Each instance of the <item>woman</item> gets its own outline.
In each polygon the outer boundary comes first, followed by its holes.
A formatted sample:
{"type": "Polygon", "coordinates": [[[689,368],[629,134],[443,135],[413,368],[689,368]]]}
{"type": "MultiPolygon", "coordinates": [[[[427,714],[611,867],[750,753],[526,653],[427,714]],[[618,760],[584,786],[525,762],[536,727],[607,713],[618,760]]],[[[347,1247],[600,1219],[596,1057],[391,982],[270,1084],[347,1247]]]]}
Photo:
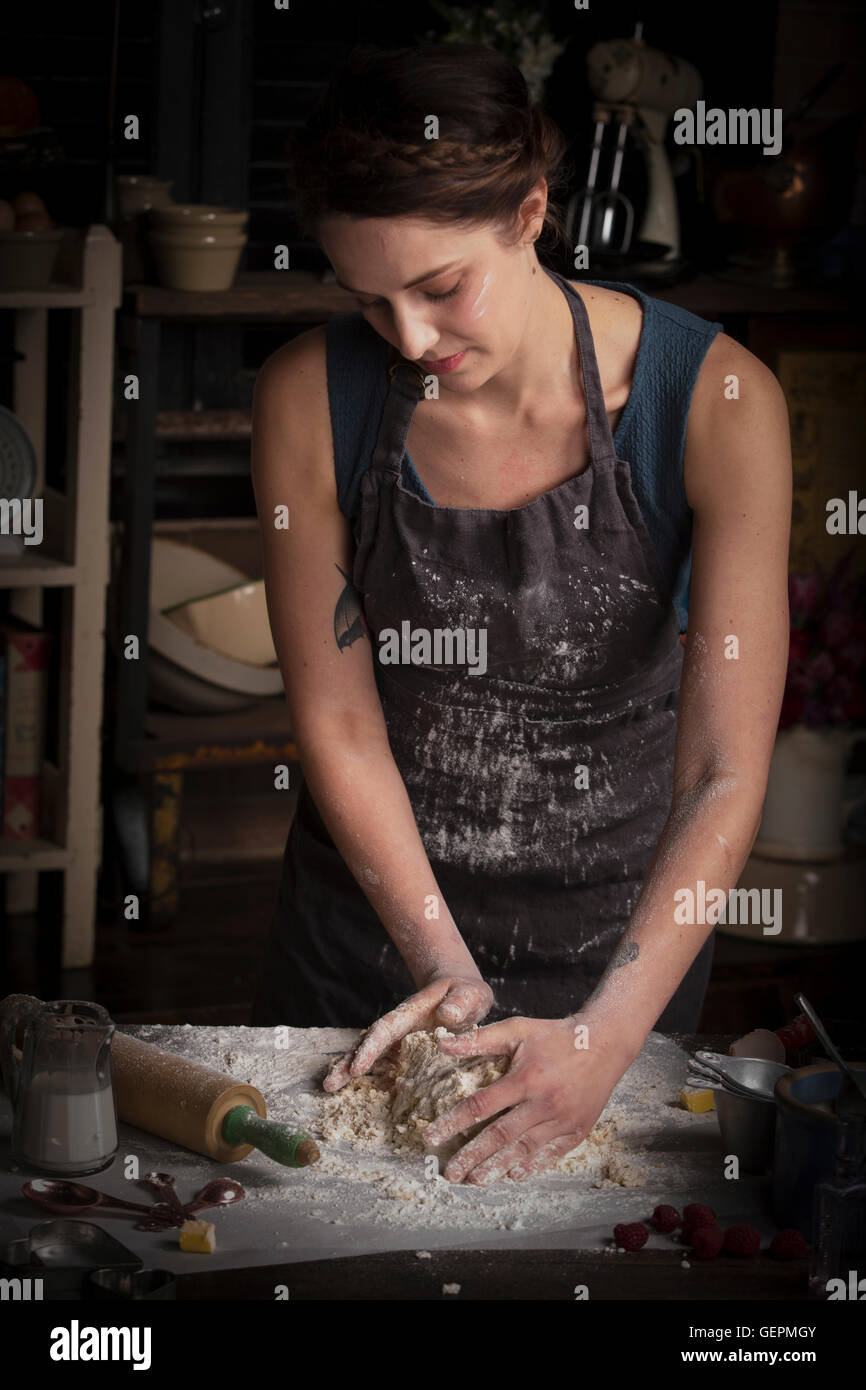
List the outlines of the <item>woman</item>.
{"type": "Polygon", "coordinates": [[[480,1182],[535,1173],[582,1141],[653,1027],[696,1029],[711,963],[711,923],[678,924],[675,894],[685,887],[734,887],[757,832],[785,677],[791,469],[785,400],[773,374],[722,331],[630,288],[569,282],[540,265],[534,243],[544,227],[564,141],[552,123],[531,107],[520,71],[486,48],[445,46],[353,58],[339,75],[296,146],[295,179],[307,218],[342,283],[361,307],[284,345],[261,369],[254,400],[253,475],[264,543],[269,609],[305,781],[286,851],[280,900],[252,1014],[263,1024],[372,1026],[324,1081],[329,1091],[366,1072],[409,1031],[444,1026],[459,1035],[440,1044],[452,1055],[508,1054],[508,1073],[429,1127],[431,1145],[498,1115],[445,1166],[447,1179],[480,1182]],[[692,541],[688,643],[679,641],[692,541]],[[272,520],[287,505],[289,530],[272,520]]]}

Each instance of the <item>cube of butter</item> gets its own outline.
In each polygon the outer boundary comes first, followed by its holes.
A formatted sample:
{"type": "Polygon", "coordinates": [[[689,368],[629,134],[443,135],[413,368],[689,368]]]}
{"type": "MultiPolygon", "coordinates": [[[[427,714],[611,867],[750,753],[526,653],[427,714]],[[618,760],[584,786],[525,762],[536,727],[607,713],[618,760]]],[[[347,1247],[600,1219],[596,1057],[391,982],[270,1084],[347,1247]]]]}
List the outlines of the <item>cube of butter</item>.
{"type": "Polygon", "coordinates": [[[680,1104],[688,1111],[692,1113],[705,1113],[715,1109],[714,1096],[712,1089],[691,1089],[685,1088],[680,1093],[680,1104]]]}
{"type": "Polygon", "coordinates": [[[186,1219],[180,1229],[179,1236],[180,1249],[187,1252],[212,1253],[216,1245],[214,1224],[199,1220],[186,1219]]]}

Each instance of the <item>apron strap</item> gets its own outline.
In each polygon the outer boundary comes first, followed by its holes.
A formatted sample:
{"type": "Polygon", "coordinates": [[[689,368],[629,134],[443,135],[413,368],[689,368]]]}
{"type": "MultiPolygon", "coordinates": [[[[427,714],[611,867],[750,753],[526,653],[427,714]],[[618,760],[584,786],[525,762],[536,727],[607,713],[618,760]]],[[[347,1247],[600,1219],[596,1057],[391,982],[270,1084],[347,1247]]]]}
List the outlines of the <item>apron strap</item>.
{"type": "Polygon", "coordinates": [[[391,347],[388,359],[389,385],[371,465],[371,471],[400,476],[406,441],[414,411],[424,392],[425,377],[421,367],[404,359],[391,347]]]}
{"type": "Polygon", "coordinates": [[[546,267],[541,267],[563,290],[570,307],[575,327],[586,406],[590,456],[593,466],[603,461],[616,459],[616,453],[605,404],[587,310],[580,295],[564,277],[546,267]]]}

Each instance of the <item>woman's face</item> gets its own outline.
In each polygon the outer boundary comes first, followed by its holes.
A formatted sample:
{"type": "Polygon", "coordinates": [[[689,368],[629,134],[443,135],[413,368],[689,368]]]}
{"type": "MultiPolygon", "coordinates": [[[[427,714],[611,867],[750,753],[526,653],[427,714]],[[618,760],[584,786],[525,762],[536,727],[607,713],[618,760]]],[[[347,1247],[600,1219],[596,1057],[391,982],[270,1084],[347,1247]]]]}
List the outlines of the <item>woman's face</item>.
{"type": "Polygon", "coordinates": [[[440,386],[461,393],[474,390],[507,366],[523,337],[530,306],[533,267],[538,268],[531,228],[514,246],[503,242],[491,226],[468,230],[450,225],[438,225],[413,217],[364,219],[340,215],[324,218],[317,228],[320,242],[336,273],[338,283],[353,292],[368,324],[407,359],[423,363],[426,370],[440,378],[440,386]]]}

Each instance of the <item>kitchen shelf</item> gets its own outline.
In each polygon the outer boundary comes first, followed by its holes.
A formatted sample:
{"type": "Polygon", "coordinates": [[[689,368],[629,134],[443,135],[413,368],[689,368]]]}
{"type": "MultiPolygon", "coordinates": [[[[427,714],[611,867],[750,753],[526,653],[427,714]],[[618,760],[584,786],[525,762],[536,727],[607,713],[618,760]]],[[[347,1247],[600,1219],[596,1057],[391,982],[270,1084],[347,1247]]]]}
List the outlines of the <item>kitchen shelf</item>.
{"type": "MultiPolygon", "coordinates": [[[[245,442],[251,438],[252,422],[251,411],[235,409],[213,409],[185,411],[157,411],[155,436],[159,440],[194,442],[198,441],[245,442]]],[[[116,420],[113,433],[113,441],[122,442],[126,436],[126,416],[120,415],[116,420]]]]}
{"type": "Polygon", "coordinates": [[[335,313],[357,311],[356,296],[334,284],[325,284],[312,272],[264,271],[239,273],[231,289],[220,291],[181,291],[150,284],[130,284],[124,287],[124,313],[139,318],[188,321],[227,320],[249,321],[253,320],[321,323],[335,313]]]}
{"type": "Polygon", "coordinates": [[[273,759],[295,761],[297,756],[292,737],[289,712],[283,698],[259,701],[248,709],[219,715],[190,715],[149,712],[146,721],[147,739],[140,750],[141,766],[164,770],[192,770],[203,767],[236,766],[241,763],[266,762],[273,759]]]}
{"type": "Polygon", "coordinates": [[[0,309],[26,309],[81,308],[94,305],[96,297],[92,290],[78,288],[64,284],[49,284],[43,288],[28,290],[0,290],[0,309]]]}
{"type": "Polygon", "coordinates": [[[77,566],[37,553],[34,548],[15,555],[0,555],[0,588],[13,589],[33,586],[50,587],[75,586],[80,576],[77,566]]]}
{"type": "Polygon", "coordinates": [[[39,838],[23,839],[0,837],[0,872],[35,870],[62,870],[69,866],[72,852],[67,848],[39,838]]]}
{"type": "Polygon", "coordinates": [[[51,798],[56,841],[0,838],[0,872],[6,874],[7,911],[31,907],[35,899],[34,871],[63,871],[62,968],[89,966],[93,959],[97,879],[101,850],[100,770],[105,612],[109,548],[109,495],[115,312],[122,296],[122,247],[106,226],[95,224],[85,228],[66,228],[58,251],[54,283],[37,290],[0,290],[0,310],[13,314],[13,345],[18,356],[13,371],[11,407],[33,441],[38,467],[35,496],[44,498],[46,532],[41,546],[0,556],[0,587],[10,590],[10,613],[40,626],[42,622],[44,588],[62,589],[56,646],[60,659],[56,769],[45,764],[43,779],[44,804],[51,798]],[[74,310],[65,406],[69,423],[66,494],[61,495],[45,485],[46,417],[59,407],[47,395],[48,313],[59,310],[74,310]],[[70,557],[66,561],[49,554],[52,549],[70,557]]]}
{"type": "Polygon", "coordinates": [[[671,303],[687,311],[709,319],[740,315],[750,319],[766,315],[813,314],[850,314],[850,302],[841,294],[822,286],[815,287],[795,285],[779,286],[768,283],[767,277],[751,279],[734,275],[703,273],[681,284],[653,287],[651,282],[641,281],[641,288],[652,297],[671,303]]]}

